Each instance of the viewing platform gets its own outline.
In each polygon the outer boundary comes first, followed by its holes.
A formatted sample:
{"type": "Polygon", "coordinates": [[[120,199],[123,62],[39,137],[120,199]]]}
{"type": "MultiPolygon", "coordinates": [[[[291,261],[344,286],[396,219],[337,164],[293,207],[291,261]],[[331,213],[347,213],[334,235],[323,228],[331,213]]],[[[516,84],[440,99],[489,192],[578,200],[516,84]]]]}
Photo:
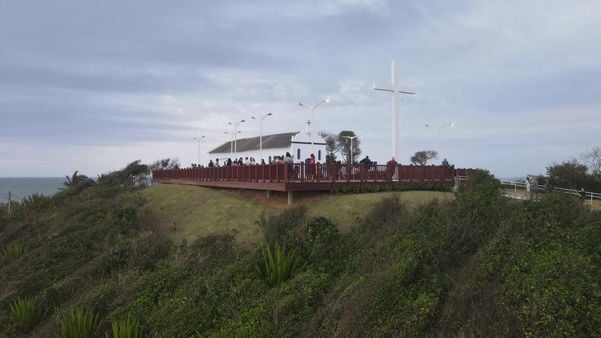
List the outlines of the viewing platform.
{"type": "Polygon", "coordinates": [[[161,183],[191,185],[220,188],[262,190],[268,192],[268,197],[270,191],[288,192],[288,202],[292,204],[292,192],[299,191],[334,191],[360,185],[379,185],[383,186],[392,184],[439,183],[453,185],[456,176],[468,176],[477,169],[457,169],[452,166],[376,165],[366,166],[359,164],[353,166],[335,163],[308,165],[301,163],[289,164],[280,164],[231,166],[215,167],[199,167],[176,169],[153,170],[153,181],[161,183]]]}

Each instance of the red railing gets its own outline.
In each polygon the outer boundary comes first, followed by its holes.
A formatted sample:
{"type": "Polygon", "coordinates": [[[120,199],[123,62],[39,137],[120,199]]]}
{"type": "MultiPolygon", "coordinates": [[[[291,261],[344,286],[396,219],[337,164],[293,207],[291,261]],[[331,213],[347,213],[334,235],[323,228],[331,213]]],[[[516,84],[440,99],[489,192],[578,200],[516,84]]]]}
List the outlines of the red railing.
{"type": "Polygon", "coordinates": [[[392,166],[384,165],[371,165],[373,166],[339,164],[335,163],[325,164],[306,165],[302,163],[289,164],[249,165],[240,166],[204,167],[157,170],[153,171],[153,180],[209,181],[271,182],[378,182],[389,181],[412,182],[451,182],[455,176],[469,176],[477,169],[456,169],[452,166],[425,166],[403,165],[392,166]]]}

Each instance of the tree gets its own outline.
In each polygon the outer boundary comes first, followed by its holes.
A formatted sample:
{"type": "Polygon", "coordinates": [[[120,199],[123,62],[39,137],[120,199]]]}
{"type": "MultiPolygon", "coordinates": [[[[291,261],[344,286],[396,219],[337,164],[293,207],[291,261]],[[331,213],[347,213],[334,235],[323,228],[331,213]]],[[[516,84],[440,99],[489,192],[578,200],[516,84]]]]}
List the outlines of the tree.
{"type": "Polygon", "coordinates": [[[579,189],[583,187],[588,190],[590,188],[591,180],[587,172],[587,166],[583,164],[579,163],[575,160],[567,161],[560,164],[554,164],[548,167],[547,168],[547,175],[552,185],[558,187],[572,189],[579,189]]]}
{"type": "Polygon", "coordinates": [[[416,152],[411,158],[411,162],[414,164],[419,165],[426,165],[429,160],[432,159],[436,159],[438,155],[437,151],[431,150],[424,150],[416,152]]]}
{"type": "Polygon", "coordinates": [[[589,152],[585,153],[582,158],[586,163],[592,174],[597,175],[601,175],[601,147],[597,146],[597,147],[592,148],[589,152]]]}
{"type": "Polygon", "coordinates": [[[175,158],[174,159],[170,158],[166,158],[164,159],[158,160],[149,165],[150,170],[171,169],[179,169],[180,167],[179,160],[175,158]]]}
{"type": "Polygon", "coordinates": [[[99,175],[98,183],[102,185],[115,186],[121,186],[129,188],[138,188],[145,187],[149,182],[149,178],[150,170],[148,165],[142,164],[140,160],[135,161],[130,163],[123,169],[106,174],[99,175]]]}
{"type": "Polygon", "coordinates": [[[336,162],[336,154],[339,150],[337,142],[337,136],[334,134],[322,131],[320,134],[324,139],[326,144],[326,163],[336,162]]]}
{"type": "Polygon", "coordinates": [[[78,171],[75,171],[71,177],[67,176],[65,176],[66,180],[63,184],[67,187],[84,186],[93,185],[95,182],[87,176],[78,174],[78,171]]]}
{"type": "MultiPolygon", "coordinates": [[[[338,149],[345,163],[346,162],[350,162],[351,156],[351,140],[345,136],[351,137],[356,136],[354,131],[344,130],[338,134],[337,139],[338,149]]],[[[358,136],[352,140],[353,152],[352,150],[353,155],[352,157],[355,162],[360,158],[358,158],[361,153],[360,146],[360,140],[358,136]]]]}

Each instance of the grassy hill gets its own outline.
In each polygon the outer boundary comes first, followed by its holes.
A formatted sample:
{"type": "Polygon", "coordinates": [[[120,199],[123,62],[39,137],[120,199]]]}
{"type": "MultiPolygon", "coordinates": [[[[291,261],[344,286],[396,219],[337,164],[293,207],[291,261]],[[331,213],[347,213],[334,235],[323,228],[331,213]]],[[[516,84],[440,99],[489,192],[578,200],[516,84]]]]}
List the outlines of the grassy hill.
{"type": "MultiPolygon", "coordinates": [[[[244,191],[213,189],[201,187],[162,184],[140,191],[150,212],[153,212],[161,223],[172,230],[169,236],[178,244],[183,238],[190,242],[202,237],[214,234],[234,233],[239,243],[256,243],[261,240],[262,232],[257,222],[264,211],[269,217],[288,208],[286,196],[272,193],[272,197],[268,200],[264,191],[244,191]]],[[[305,206],[310,216],[326,216],[337,224],[342,231],[346,231],[360,220],[362,216],[378,202],[392,195],[391,191],[378,193],[335,195],[324,193],[299,195],[293,207],[305,206]]],[[[397,193],[402,202],[414,207],[436,199],[444,201],[453,199],[453,193],[433,191],[409,191],[397,193]]]]}
{"type": "Polygon", "coordinates": [[[502,198],[499,182],[482,172],[465,185],[458,194],[417,192],[313,196],[300,197],[298,207],[288,208],[276,197],[270,201],[248,193],[163,185],[140,191],[127,184],[127,175],[119,175],[92,185],[84,180],[52,198],[35,197],[16,207],[13,215],[0,214],[0,337],[28,336],[54,337],[70,319],[69,310],[84,309],[98,315],[97,336],[111,330],[111,323],[135,326],[146,336],[183,337],[278,336],[596,336],[601,335],[601,213],[567,196],[551,194],[531,203],[502,198]]]}

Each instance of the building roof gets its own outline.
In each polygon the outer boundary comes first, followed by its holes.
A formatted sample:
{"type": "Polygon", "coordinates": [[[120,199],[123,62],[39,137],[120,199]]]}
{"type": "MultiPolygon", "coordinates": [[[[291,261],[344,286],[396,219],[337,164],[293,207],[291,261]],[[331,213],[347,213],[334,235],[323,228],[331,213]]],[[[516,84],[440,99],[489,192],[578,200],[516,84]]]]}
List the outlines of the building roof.
{"type": "MultiPolygon", "coordinates": [[[[291,138],[299,132],[289,132],[286,133],[267,135],[262,136],[262,149],[288,148],[291,146],[291,138]]],[[[241,152],[259,150],[260,146],[259,143],[261,138],[257,137],[248,138],[238,139],[236,142],[236,146],[237,152],[241,152]]],[[[228,141],[208,152],[211,154],[220,153],[229,153],[231,148],[230,141],[228,141]]]]}

